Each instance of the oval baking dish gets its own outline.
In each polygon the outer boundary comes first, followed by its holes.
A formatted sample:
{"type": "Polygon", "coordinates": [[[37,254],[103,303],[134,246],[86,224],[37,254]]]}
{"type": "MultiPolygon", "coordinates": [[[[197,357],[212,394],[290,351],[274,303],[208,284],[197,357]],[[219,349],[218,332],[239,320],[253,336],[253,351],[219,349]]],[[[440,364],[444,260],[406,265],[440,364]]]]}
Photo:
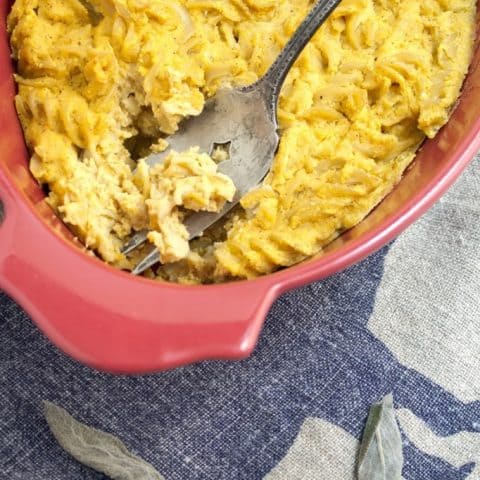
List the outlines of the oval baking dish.
{"type": "Polygon", "coordinates": [[[284,291],[326,277],[364,258],[391,240],[429,208],[456,179],[480,147],[480,54],[477,41],[473,62],[458,105],[450,121],[433,140],[426,143],[398,186],[365,220],[332,243],[324,254],[295,266],[255,280],[204,286],[183,286],[138,278],[115,269],[87,254],[46,203],[42,189],[29,173],[27,152],[13,102],[15,92],[5,24],[10,1],[0,0],[0,199],[3,204],[3,213],[0,217],[0,286],[24,308],[44,333],[59,347],[74,358],[91,366],[112,372],[135,373],[162,370],[204,359],[237,359],[247,357],[254,347],[266,315],[273,301],[284,291]]]}

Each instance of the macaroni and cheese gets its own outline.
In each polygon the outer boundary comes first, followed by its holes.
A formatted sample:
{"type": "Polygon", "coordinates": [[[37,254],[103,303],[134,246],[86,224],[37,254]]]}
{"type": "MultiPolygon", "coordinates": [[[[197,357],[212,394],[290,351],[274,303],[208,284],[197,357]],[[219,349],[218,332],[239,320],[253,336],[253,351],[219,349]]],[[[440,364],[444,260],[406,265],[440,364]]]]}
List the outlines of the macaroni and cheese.
{"type": "Polygon", "coordinates": [[[221,87],[251,84],[263,75],[314,3],[309,0],[33,0],[16,0],[8,20],[19,88],[16,104],[31,154],[31,171],[38,181],[49,187],[48,202],[88,248],[117,268],[131,269],[145,251],[125,257],[120,248],[136,230],[150,229],[149,239],[160,249],[163,265],[146,275],[186,283],[216,282],[239,278],[252,278],[293,264],[320,252],[332,239],[361,221],[394,187],[426,137],[433,137],[446,120],[459,94],[470,61],[474,32],[475,0],[344,0],[314,37],[292,69],[282,90],[278,112],[281,130],[280,146],[271,170],[262,184],[244,197],[239,208],[191,243],[181,220],[191,211],[216,211],[235,194],[234,184],[216,171],[218,159],[195,149],[170,154],[165,164],[149,169],[143,160],[149,153],[165,149],[167,136],[177,130],[183,118],[201,113],[205,100],[221,87]]]}

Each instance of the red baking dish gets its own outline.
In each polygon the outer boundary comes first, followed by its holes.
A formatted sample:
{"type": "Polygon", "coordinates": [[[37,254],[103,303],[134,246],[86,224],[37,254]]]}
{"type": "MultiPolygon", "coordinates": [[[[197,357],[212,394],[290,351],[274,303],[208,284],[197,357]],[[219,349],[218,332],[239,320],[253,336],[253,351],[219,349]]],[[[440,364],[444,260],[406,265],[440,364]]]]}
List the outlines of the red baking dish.
{"type": "Polygon", "coordinates": [[[0,0],[0,198],[4,206],[4,217],[0,227],[0,286],[22,306],[45,334],[66,353],[90,366],[113,372],[132,373],[162,370],[205,359],[237,359],[247,357],[254,347],[270,306],[282,292],[328,276],[364,258],[391,240],[428,209],[456,179],[480,147],[480,52],[477,48],[461,99],[449,123],[434,140],[427,142],[397,188],[362,223],[333,242],[325,254],[288,269],[255,280],[210,286],[183,286],[156,282],[118,271],[87,255],[45,202],[43,192],[29,172],[27,152],[13,102],[15,90],[5,28],[5,20],[11,1],[0,0]]]}

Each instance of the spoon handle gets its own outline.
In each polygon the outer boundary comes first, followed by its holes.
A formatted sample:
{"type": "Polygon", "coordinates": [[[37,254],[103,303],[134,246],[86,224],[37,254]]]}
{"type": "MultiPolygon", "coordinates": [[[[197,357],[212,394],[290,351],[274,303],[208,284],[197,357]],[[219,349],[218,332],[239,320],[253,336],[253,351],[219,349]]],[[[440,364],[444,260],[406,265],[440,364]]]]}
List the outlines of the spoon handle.
{"type": "Polygon", "coordinates": [[[264,94],[267,96],[268,104],[271,108],[273,113],[276,111],[277,104],[280,91],[285,79],[291,68],[305,47],[320,27],[328,18],[335,8],[337,7],[341,0],[319,0],[290,39],[282,51],[261,80],[257,84],[258,87],[263,87],[264,94]]]}

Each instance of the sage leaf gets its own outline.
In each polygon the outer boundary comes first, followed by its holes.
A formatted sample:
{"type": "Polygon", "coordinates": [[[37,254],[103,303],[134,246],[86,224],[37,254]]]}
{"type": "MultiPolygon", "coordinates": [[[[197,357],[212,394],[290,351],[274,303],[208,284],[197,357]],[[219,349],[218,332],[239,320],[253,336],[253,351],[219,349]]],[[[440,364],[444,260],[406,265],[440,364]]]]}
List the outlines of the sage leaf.
{"type": "Polygon", "coordinates": [[[43,412],[51,431],[61,447],[78,461],[87,466],[106,475],[113,480],[165,480],[163,476],[158,473],[153,466],[130,452],[121,440],[110,434],[88,426],[76,420],[64,409],[48,401],[43,401],[43,412]]]}
{"type": "Polygon", "coordinates": [[[389,394],[381,402],[373,405],[370,411],[360,448],[358,462],[358,480],[400,480],[403,466],[403,452],[401,434],[396,419],[393,404],[393,395],[389,394]]]}

